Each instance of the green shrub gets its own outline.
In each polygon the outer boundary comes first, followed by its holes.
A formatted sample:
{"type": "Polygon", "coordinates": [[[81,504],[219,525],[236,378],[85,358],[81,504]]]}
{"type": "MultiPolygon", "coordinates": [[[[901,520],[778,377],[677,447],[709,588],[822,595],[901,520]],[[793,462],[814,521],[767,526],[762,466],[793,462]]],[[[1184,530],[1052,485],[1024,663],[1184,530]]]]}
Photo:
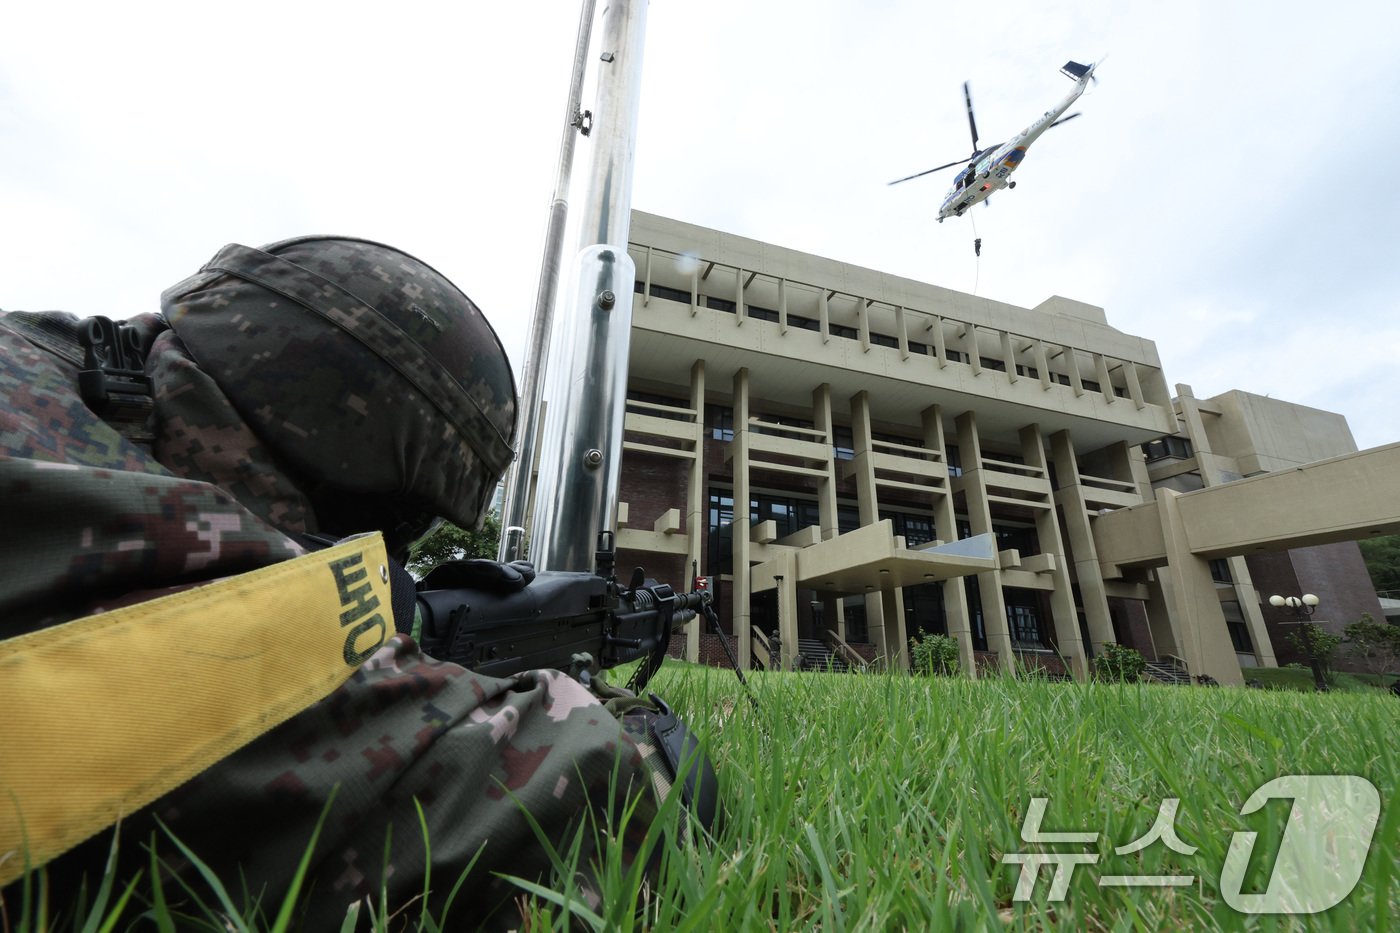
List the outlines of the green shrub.
{"type": "Polygon", "coordinates": [[[1138,681],[1146,667],[1146,663],[1141,653],[1134,649],[1117,643],[1107,643],[1093,659],[1093,665],[1096,678],[1102,681],[1133,683],[1138,681]]]}
{"type": "Polygon", "coordinates": [[[1353,665],[1368,673],[1379,674],[1400,670],[1400,626],[1376,622],[1369,613],[1363,613],[1359,620],[1346,626],[1344,639],[1346,655],[1353,665]]]}
{"type": "Polygon", "coordinates": [[[912,667],[915,672],[948,676],[958,673],[960,669],[958,645],[956,639],[944,634],[925,634],[919,639],[910,639],[912,667]]]}

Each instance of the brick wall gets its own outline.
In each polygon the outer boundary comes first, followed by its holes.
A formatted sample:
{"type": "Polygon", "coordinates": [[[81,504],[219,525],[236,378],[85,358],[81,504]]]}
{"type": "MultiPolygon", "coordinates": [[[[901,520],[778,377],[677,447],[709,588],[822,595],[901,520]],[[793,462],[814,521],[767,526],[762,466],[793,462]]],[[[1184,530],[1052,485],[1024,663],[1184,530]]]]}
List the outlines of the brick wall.
{"type": "Polygon", "coordinates": [[[1156,661],[1157,657],[1151,634],[1150,625],[1145,604],[1141,600],[1112,597],[1108,600],[1111,617],[1117,622],[1116,631],[1120,636],[1120,643],[1137,651],[1148,661],[1156,661]]]}
{"type": "MultiPolygon", "coordinates": [[[[1369,612],[1374,619],[1382,620],[1383,614],[1356,542],[1341,542],[1282,552],[1247,556],[1247,563],[1253,584],[1261,599],[1263,617],[1279,664],[1307,663],[1307,658],[1293,647],[1289,639],[1297,626],[1289,624],[1297,618],[1290,609],[1270,606],[1267,599],[1274,594],[1286,596],[1313,593],[1320,601],[1314,620],[1332,634],[1341,635],[1347,625],[1369,612]]],[[[1335,666],[1344,671],[1349,668],[1340,654],[1335,666]]]]}
{"type": "Polygon", "coordinates": [[[1017,659],[1018,670],[1022,673],[1040,672],[1053,677],[1069,677],[1068,669],[1061,658],[1053,654],[1025,653],[1017,652],[1017,659]]]}

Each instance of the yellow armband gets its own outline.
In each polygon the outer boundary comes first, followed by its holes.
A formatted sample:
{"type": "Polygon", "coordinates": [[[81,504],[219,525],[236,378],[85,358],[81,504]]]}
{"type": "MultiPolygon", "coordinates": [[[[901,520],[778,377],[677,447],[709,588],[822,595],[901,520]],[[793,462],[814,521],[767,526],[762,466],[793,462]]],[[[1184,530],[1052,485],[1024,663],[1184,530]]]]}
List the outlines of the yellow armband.
{"type": "Polygon", "coordinates": [[[0,642],[0,886],[21,876],[26,859],[37,867],[164,794],[335,690],[393,633],[388,563],[381,535],[353,537],[332,548],[132,606],[86,617],[0,642]]]}

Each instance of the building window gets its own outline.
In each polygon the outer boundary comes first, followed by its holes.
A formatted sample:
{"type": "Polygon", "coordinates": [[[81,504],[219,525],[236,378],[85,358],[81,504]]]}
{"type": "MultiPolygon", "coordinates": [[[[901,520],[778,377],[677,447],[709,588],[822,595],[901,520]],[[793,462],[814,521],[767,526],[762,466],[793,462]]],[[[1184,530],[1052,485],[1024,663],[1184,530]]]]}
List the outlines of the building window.
{"type": "Polygon", "coordinates": [[[835,426],[832,428],[833,450],[834,458],[838,460],[852,460],[854,456],[853,443],[853,432],[850,426],[835,426]]]}
{"type": "Polygon", "coordinates": [[[792,314],[788,314],[788,326],[816,332],[820,330],[820,322],[816,319],[792,314]]]}
{"type": "MultiPolygon", "coordinates": [[[[650,298],[661,298],[689,305],[693,299],[689,290],[684,290],[653,283],[650,289],[650,298]]],[[[636,293],[642,293],[643,287],[641,280],[637,280],[635,287],[636,293]]]]}
{"type": "Polygon", "coordinates": [[[1017,364],[1014,369],[1018,375],[1033,378],[1039,378],[1039,371],[1034,367],[1026,366],[1021,364],[1017,364]]]}
{"type": "Polygon", "coordinates": [[[748,317],[776,323],[779,319],[778,313],[774,310],[753,306],[747,306],[745,312],[748,317]]]}
{"type": "MultiPolygon", "coordinates": [[[[968,604],[969,620],[971,624],[973,645],[975,650],[987,651],[988,647],[980,597],[979,585],[976,575],[969,575],[962,578],[968,604]]],[[[970,537],[970,528],[966,534],[961,534],[962,526],[960,522],[960,537],[970,537]]]]}
{"type": "Polygon", "coordinates": [[[912,341],[909,341],[907,345],[910,353],[914,355],[929,355],[930,349],[928,345],[912,341]]]}
{"type": "Polygon", "coordinates": [[[1041,649],[1050,647],[1040,614],[1037,595],[1034,591],[1009,588],[1004,589],[1009,632],[1014,647],[1024,649],[1041,649]]]}
{"type": "Polygon", "coordinates": [[[737,309],[736,302],[711,296],[705,296],[704,300],[705,306],[711,309],[731,313],[735,313],[737,309]]]}
{"type": "Polygon", "coordinates": [[[948,444],[945,449],[945,458],[949,476],[952,477],[958,477],[962,475],[963,471],[960,462],[960,454],[959,449],[956,445],[948,444]]]}
{"type": "Polygon", "coordinates": [[[1148,462],[1164,459],[1188,459],[1194,455],[1190,441],[1186,438],[1178,436],[1167,436],[1142,444],[1142,449],[1148,462]]]}
{"type": "Polygon", "coordinates": [[[998,550],[1016,550],[1024,557],[1033,556],[1039,553],[1038,536],[1035,529],[1030,527],[999,525],[994,525],[993,530],[996,536],[998,550]]]}
{"type": "Polygon", "coordinates": [[[899,345],[897,338],[883,334],[871,332],[869,340],[871,344],[888,347],[897,348],[899,345]]]}
{"type": "Polygon", "coordinates": [[[905,536],[907,548],[914,549],[935,540],[935,531],[933,519],[929,516],[913,513],[881,511],[880,519],[891,519],[893,534],[905,536]]]}
{"type": "Polygon", "coordinates": [[[854,506],[844,505],[838,505],[837,515],[838,521],[838,534],[845,534],[857,530],[860,526],[858,509],[854,506]]]}
{"type": "Polygon", "coordinates": [[[884,432],[871,432],[872,441],[876,441],[909,447],[918,448],[922,448],[922,443],[920,439],[884,432]]]}
{"type": "Polygon", "coordinates": [[[855,340],[859,339],[859,333],[857,329],[852,327],[836,324],[829,324],[829,331],[830,335],[855,340]]]}
{"type": "Polygon", "coordinates": [[[706,422],[709,427],[711,437],[716,440],[725,441],[732,441],[734,436],[733,413],[732,407],[713,405],[706,405],[706,422]]]}
{"type": "Polygon", "coordinates": [[[979,357],[979,361],[982,368],[1005,372],[1006,370],[1006,363],[999,359],[984,357],[979,357]]]}
{"type": "Polygon", "coordinates": [[[969,359],[968,354],[952,349],[945,349],[945,355],[946,359],[951,362],[967,363],[969,359]]]}
{"type": "Polygon", "coordinates": [[[1229,600],[1221,602],[1221,607],[1232,642],[1236,651],[1242,654],[1254,654],[1254,649],[1239,601],[1229,600]]]}
{"type": "Polygon", "coordinates": [[[903,599],[905,610],[906,633],[911,637],[918,637],[925,634],[948,634],[942,596],[942,583],[933,583],[903,588],[903,599]]]}
{"type": "Polygon", "coordinates": [[[865,606],[863,596],[844,601],[844,612],[846,633],[845,637],[848,642],[855,643],[868,643],[869,640],[865,606]]]}
{"type": "Polygon", "coordinates": [[[1210,572],[1212,580],[1217,583],[1229,584],[1233,582],[1227,559],[1216,559],[1209,561],[1210,572]]]}

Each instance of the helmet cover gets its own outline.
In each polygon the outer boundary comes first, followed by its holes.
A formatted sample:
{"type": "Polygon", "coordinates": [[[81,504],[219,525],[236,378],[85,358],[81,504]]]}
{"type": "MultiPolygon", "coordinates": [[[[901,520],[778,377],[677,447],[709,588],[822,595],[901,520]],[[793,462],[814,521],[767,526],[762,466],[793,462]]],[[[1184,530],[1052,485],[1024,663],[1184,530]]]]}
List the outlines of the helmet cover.
{"type": "Polygon", "coordinates": [[[467,528],[478,526],[500,475],[510,462],[516,411],[515,388],[509,362],[496,334],[475,304],[440,273],[411,255],[369,240],[309,235],[255,249],[230,243],[193,276],[162,293],[162,310],[174,332],[282,465],[294,473],[312,501],[321,530],[347,534],[405,521],[420,534],[439,515],[467,528]]]}

